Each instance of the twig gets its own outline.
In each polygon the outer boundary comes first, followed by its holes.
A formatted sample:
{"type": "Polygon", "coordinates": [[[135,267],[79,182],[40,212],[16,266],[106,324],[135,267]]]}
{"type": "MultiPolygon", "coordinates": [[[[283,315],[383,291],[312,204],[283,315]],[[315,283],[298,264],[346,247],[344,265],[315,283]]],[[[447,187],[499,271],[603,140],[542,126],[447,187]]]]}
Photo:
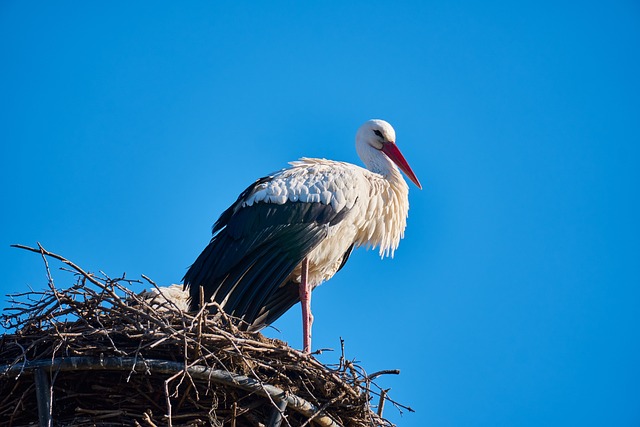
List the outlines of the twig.
{"type": "Polygon", "coordinates": [[[383,389],[380,394],[379,402],[378,406],[377,415],[381,417],[383,413],[386,396],[388,392],[391,389],[383,389]]]}
{"type": "Polygon", "coordinates": [[[94,284],[98,286],[102,287],[102,284],[91,275],[87,273],[82,269],[72,262],[59,255],[50,252],[46,250],[38,243],[39,249],[32,248],[24,245],[16,244],[10,245],[13,247],[30,251],[42,254],[51,257],[60,261],[68,265],[82,275],[88,280],[94,284]]]}
{"type": "Polygon", "coordinates": [[[48,280],[48,284],[52,290],[55,290],[55,287],[53,278],[50,271],[45,251],[41,244],[38,242],[37,244],[41,254],[43,261],[44,262],[48,280]]]}
{"type": "Polygon", "coordinates": [[[388,375],[390,374],[395,375],[399,375],[401,370],[395,369],[392,370],[384,370],[378,371],[372,374],[368,375],[368,380],[372,380],[382,375],[388,375]]]}

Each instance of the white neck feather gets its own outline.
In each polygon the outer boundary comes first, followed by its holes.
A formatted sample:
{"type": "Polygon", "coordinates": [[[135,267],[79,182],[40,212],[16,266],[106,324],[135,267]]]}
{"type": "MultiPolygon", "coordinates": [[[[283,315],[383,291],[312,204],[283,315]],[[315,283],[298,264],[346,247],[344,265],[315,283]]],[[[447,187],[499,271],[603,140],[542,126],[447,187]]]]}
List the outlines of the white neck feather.
{"type": "Polygon", "coordinates": [[[378,246],[381,256],[392,256],[400,241],[403,236],[408,212],[408,186],[397,166],[383,153],[365,142],[357,141],[356,146],[357,151],[362,161],[371,172],[381,175],[384,179],[371,181],[372,188],[366,209],[363,213],[362,231],[359,235],[360,243],[366,246],[378,246]]]}

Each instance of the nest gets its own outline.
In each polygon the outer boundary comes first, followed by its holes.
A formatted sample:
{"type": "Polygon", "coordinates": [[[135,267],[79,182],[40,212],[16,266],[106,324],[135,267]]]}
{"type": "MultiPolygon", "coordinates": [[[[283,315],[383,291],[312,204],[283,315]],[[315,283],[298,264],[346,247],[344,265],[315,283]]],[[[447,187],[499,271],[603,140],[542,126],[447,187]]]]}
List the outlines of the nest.
{"type": "Polygon", "coordinates": [[[88,273],[68,260],[41,248],[19,247],[42,254],[49,280],[47,289],[10,296],[12,304],[1,317],[7,332],[0,340],[0,417],[11,425],[138,426],[307,426],[393,426],[381,416],[385,400],[400,410],[412,410],[392,400],[373,380],[380,375],[399,372],[383,371],[368,375],[362,367],[344,357],[344,342],[341,356],[335,365],[324,366],[311,355],[292,349],[284,342],[266,338],[258,333],[239,332],[235,321],[219,311],[213,316],[207,306],[197,313],[188,313],[166,300],[160,303],[144,294],[137,295],[129,290],[132,280],[88,273]],[[56,258],[75,276],[72,285],[58,290],[50,273],[47,258],[56,258]]]}

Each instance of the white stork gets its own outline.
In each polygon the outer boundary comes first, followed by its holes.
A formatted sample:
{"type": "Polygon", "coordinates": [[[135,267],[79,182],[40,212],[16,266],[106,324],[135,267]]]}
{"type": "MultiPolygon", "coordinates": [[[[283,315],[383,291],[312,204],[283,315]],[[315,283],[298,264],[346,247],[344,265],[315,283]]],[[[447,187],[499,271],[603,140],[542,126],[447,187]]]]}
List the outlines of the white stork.
{"type": "Polygon", "coordinates": [[[312,318],[310,307],[311,290],[331,277],[343,267],[354,247],[379,247],[381,257],[393,255],[404,233],[408,211],[408,187],[398,168],[421,189],[418,179],[395,144],[395,130],[384,120],[369,120],[360,127],[356,135],[356,150],[367,169],[348,163],[322,159],[303,158],[290,163],[291,167],[259,179],[242,192],[235,203],[223,212],[213,227],[211,241],[185,274],[184,284],[191,297],[191,308],[196,309],[200,300],[199,287],[203,288],[205,301],[215,301],[229,314],[242,320],[242,329],[257,331],[276,320],[298,301],[302,303],[304,352],[310,352],[312,318]]]}

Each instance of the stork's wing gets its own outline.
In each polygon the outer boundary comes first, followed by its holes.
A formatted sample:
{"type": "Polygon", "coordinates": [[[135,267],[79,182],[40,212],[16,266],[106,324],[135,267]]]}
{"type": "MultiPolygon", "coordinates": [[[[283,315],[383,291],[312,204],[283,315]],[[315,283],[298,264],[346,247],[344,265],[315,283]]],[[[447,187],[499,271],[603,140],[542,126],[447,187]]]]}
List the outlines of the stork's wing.
{"type": "Polygon", "coordinates": [[[284,283],[295,268],[326,236],[328,227],[339,222],[346,214],[347,208],[336,212],[330,204],[299,202],[289,202],[281,204],[266,202],[257,202],[250,206],[244,206],[244,201],[257,185],[269,182],[269,177],[257,181],[240,195],[236,203],[224,212],[214,226],[214,237],[187,272],[184,279],[185,286],[189,288],[192,309],[199,305],[199,287],[203,287],[205,301],[215,301],[230,315],[243,319],[251,329],[260,329],[268,318],[271,323],[298,300],[291,291],[291,284],[284,283]],[[281,312],[274,318],[274,308],[281,312]]]}
{"type": "MultiPolygon", "coordinates": [[[[299,283],[293,280],[287,280],[278,287],[263,307],[260,307],[258,312],[253,312],[247,313],[247,317],[255,319],[250,330],[258,330],[265,325],[271,324],[286,312],[290,308],[299,301],[299,283]]],[[[353,243],[343,255],[338,271],[343,268],[351,253],[354,247],[353,243]]]]}

